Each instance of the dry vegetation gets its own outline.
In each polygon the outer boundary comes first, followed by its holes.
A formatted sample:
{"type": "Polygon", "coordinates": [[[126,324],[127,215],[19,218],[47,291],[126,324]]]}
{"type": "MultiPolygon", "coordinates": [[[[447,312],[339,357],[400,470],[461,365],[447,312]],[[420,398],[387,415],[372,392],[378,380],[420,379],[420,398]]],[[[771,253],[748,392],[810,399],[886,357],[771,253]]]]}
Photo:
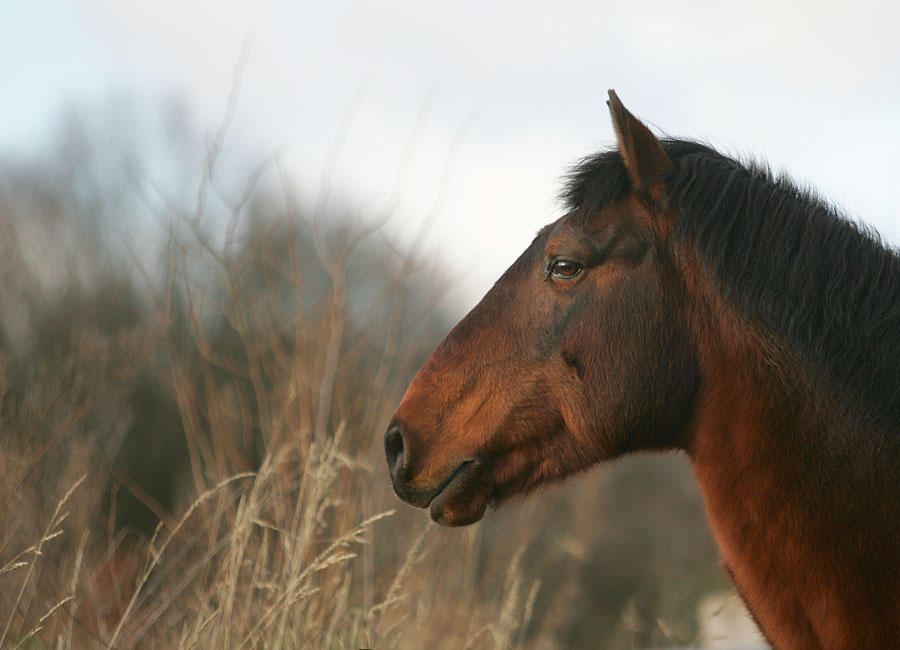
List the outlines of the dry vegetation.
{"type": "Polygon", "coordinates": [[[39,160],[6,162],[0,197],[0,355],[0,648],[469,648],[640,647],[690,642],[695,637],[694,606],[698,597],[722,582],[691,479],[678,459],[638,459],[545,493],[467,530],[441,530],[391,495],[380,436],[409,378],[450,324],[439,308],[440,275],[412,255],[388,247],[377,230],[350,226],[326,205],[307,211],[293,198],[292,185],[273,158],[243,176],[220,171],[224,128],[203,151],[186,155],[184,128],[171,125],[144,140],[67,122],[59,145],[39,160]],[[160,160],[176,160],[197,172],[154,178],[160,160]],[[148,140],[167,142],[161,153],[146,150],[148,140]]]}

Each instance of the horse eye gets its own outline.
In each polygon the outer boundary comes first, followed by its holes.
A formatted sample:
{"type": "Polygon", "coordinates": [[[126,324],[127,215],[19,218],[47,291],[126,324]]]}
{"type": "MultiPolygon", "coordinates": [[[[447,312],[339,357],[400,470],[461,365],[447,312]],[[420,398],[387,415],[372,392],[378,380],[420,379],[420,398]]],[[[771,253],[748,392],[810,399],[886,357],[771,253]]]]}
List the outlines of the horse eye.
{"type": "Polygon", "coordinates": [[[549,268],[549,273],[557,278],[568,279],[575,277],[585,268],[580,264],[574,261],[565,259],[557,259],[552,262],[549,268]]]}

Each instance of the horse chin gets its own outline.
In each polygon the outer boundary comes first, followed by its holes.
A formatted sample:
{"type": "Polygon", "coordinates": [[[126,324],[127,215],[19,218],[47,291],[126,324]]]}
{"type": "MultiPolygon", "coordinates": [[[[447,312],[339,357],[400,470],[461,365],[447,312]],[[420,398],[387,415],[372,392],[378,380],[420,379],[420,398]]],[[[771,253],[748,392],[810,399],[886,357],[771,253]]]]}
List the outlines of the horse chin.
{"type": "Polygon", "coordinates": [[[430,505],[430,513],[432,520],[441,525],[451,527],[463,526],[475,523],[483,517],[489,502],[490,486],[484,484],[480,464],[476,461],[467,461],[455,471],[452,477],[440,492],[435,496],[430,505]]]}

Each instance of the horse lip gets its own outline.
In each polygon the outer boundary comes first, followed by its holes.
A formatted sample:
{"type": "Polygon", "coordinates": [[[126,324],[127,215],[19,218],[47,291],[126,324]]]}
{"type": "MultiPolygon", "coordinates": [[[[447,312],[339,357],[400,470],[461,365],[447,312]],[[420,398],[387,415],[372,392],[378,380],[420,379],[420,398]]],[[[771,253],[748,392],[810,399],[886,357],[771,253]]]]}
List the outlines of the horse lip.
{"type": "Polygon", "coordinates": [[[453,483],[462,475],[467,475],[472,472],[468,469],[476,464],[474,460],[466,460],[459,465],[435,488],[415,488],[404,485],[392,478],[394,489],[398,496],[409,504],[419,508],[426,508],[453,483]]]}
{"type": "Polygon", "coordinates": [[[482,505],[465,514],[470,508],[469,506],[478,501],[477,496],[483,486],[479,485],[479,474],[480,463],[471,459],[463,463],[445,480],[441,490],[435,495],[430,504],[431,517],[435,521],[444,525],[455,526],[473,523],[482,517],[486,501],[482,501],[482,505]],[[461,498],[466,505],[461,506],[459,502],[461,498]],[[448,518],[448,505],[452,514],[448,518]]]}
{"type": "Polygon", "coordinates": [[[460,477],[464,478],[472,473],[470,468],[474,469],[475,464],[475,460],[468,460],[461,463],[442,483],[431,499],[428,506],[460,477]]]}

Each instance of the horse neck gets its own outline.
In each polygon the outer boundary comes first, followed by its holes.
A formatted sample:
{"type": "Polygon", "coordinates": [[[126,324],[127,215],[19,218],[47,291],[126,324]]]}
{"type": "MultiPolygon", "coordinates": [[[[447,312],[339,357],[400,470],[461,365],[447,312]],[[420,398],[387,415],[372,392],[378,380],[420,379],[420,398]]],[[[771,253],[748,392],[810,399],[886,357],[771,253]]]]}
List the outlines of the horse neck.
{"type": "Polygon", "coordinates": [[[866,629],[859,602],[872,602],[872,589],[896,611],[890,612],[900,629],[900,575],[897,550],[884,551],[884,540],[898,537],[897,515],[890,510],[898,505],[896,469],[889,467],[897,458],[879,458],[874,449],[855,449],[850,442],[859,439],[846,415],[839,415],[835,401],[818,395],[803,375],[802,366],[782,352],[783,347],[730,313],[720,311],[698,334],[702,384],[697,400],[689,453],[707,505],[709,519],[726,564],[749,607],[775,648],[819,649],[851,647],[862,640],[876,641],[877,624],[866,629]],[[888,483],[887,503],[871,503],[885,488],[888,483]]]}

